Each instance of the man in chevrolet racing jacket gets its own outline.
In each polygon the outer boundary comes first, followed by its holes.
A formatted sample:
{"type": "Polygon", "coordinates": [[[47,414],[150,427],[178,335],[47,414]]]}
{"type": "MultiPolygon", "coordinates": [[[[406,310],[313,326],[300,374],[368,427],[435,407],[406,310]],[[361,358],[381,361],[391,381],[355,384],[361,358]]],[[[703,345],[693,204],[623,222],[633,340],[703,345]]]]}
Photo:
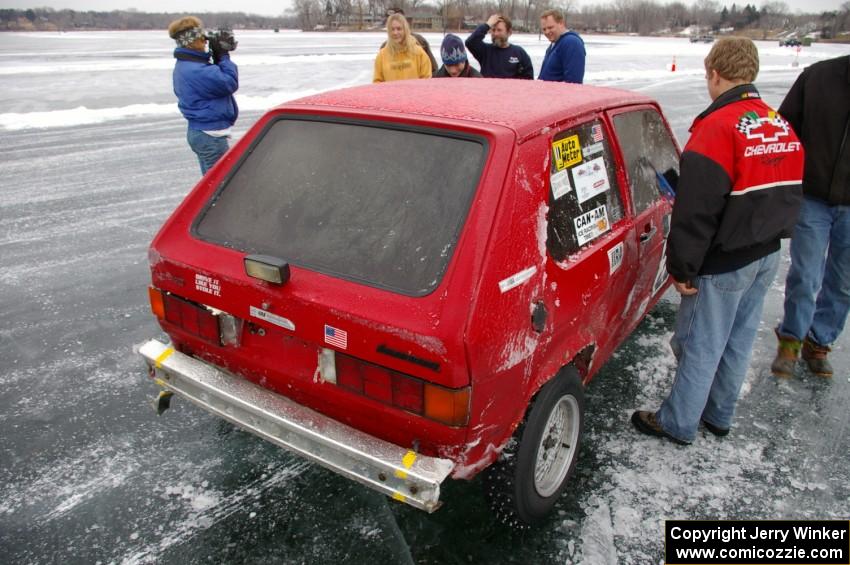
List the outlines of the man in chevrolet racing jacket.
{"type": "Polygon", "coordinates": [[[758,50],[748,38],[727,37],[716,41],[705,61],[707,85],[712,104],[696,118],[691,128],[691,136],[681,156],[681,169],[668,244],[667,267],[682,298],[671,343],[678,365],[671,391],[657,412],[635,411],[631,421],[641,433],[667,438],[681,445],[694,441],[700,421],[714,435],[725,436],[730,430],[736,402],[746,373],[765,295],[777,271],[781,238],[791,237],[802,199],[803,147],[788,122],[763,102],[753,82],[758,72],[758,50]]]}

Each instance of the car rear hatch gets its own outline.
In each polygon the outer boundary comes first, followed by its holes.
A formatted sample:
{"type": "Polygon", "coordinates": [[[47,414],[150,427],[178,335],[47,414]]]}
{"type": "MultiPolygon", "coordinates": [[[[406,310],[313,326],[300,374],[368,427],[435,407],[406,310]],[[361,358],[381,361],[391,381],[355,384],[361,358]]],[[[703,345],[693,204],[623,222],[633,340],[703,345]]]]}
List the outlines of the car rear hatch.
{"type": "Polygon", "coordinates": [[[320,111],[296,114],[283,109],[265,116],[229,154],[228,160],[204,179],[163,227],[151,246],[152,302],[161,301],[160,323],[179,351],[236,374],[369,435],[429,456],[452,458],[463,448],[469,416],[470,381],[463,341],[464,328],[511,147],[501,160],[490,159],[496,134],[464,126],[444,129],[431,122],[373,121],[353,115],[332,117],[320,111]],[[494,185],[491,195],[479,187],[494,185]]]}

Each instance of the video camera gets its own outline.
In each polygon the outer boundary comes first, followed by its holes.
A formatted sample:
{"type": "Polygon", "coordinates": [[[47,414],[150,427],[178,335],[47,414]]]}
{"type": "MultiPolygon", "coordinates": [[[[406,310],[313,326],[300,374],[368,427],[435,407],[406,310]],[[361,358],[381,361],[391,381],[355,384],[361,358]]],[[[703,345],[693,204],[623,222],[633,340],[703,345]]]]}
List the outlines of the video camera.
{"type": "Polygon", "coordinates": [[[233,34],[232,30],[226,29],[218,29],[216,30],[207,30],[204,32],[209,44],[210,50],[214,53],[221,53],[233,51],[237,48],[237,42],[233,34]]]}

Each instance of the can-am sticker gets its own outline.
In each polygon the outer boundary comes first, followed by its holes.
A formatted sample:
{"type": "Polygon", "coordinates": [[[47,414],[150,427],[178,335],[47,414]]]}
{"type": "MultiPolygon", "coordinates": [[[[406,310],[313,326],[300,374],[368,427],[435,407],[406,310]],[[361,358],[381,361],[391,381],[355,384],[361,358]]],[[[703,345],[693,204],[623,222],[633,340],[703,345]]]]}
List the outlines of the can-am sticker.
{"type": "Polygon", "coordinates": [[[576,164],[582,162],[582,153],[578,135],[574,135],[552,142],[553,153],[556,170],[559,171],[576,164]]]}
{"type": "Polygon", "coordinates": [[[576,167],[572,170],[573,178],[575,185],[578,202],[582,203],[592,198],[597,195],[609,190],[610,185],[603,157],[598,157],[576,167]]]}
{"type": "Polygon", "coordinates": [[[609,274],[612,274],[618,270],[622,263],[623,257],[623,251],[624,247],[622,242],[621,242],[608,250],[609,266],[609,274]]]}
{"type": "Polygon", "coordinates": [[[195,273],[195,287],[198,291],[215,296],[221,296],[221,287],[220,280],[207,276],[195,273]]]}
{"type": "Polygon", "coordinates": [[[576,235],[579,246],[583,245],[604,233],[609,231],[610,227],[607,216],[606,206],[604,205],[583,214],[574,219],[574,223],[576,235]]]}
{"type": "Polygon", "coordinates": [[[293,322],[286,318],[269,312],[251,305],[249,309],[251,316],[263,320],[280,327],[293,331],[295,330],[295,326],[293,322]]]}
{"type": "Polygon", "coordinates": [[[556,200],[560,198],[564,195],[572,191],[572,187],[570,183],[568,170],[563,170],[552,174],[550,177],[550,181],[553,197],[556,200]]]}

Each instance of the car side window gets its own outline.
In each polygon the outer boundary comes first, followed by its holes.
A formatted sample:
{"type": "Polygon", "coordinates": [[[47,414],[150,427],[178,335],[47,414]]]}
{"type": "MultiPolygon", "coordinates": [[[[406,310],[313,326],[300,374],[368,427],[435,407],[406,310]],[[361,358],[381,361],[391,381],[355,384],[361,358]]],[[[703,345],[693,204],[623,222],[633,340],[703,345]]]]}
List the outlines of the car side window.
{"type": "Polygon", "coordinates": [[[675,179],[678,178],[679,157],[676,145],[658,112],[650,108],[617,114],[613,119],[614,126],[623,154],[624,162],[629,180],[631,194],[636,216],[647,210],[664,193],[675,189],[675,179]]]}
{"type": "Polygon", "coordinates": [[[616,174],[616,165],[604,125],[597,119],[558,133],[553,137],[550,146],[551,154],[547,249],[554,260],[560,261],[577,252],[611,230],[611,226],[623,218],[623,206],[616,174]]]}

